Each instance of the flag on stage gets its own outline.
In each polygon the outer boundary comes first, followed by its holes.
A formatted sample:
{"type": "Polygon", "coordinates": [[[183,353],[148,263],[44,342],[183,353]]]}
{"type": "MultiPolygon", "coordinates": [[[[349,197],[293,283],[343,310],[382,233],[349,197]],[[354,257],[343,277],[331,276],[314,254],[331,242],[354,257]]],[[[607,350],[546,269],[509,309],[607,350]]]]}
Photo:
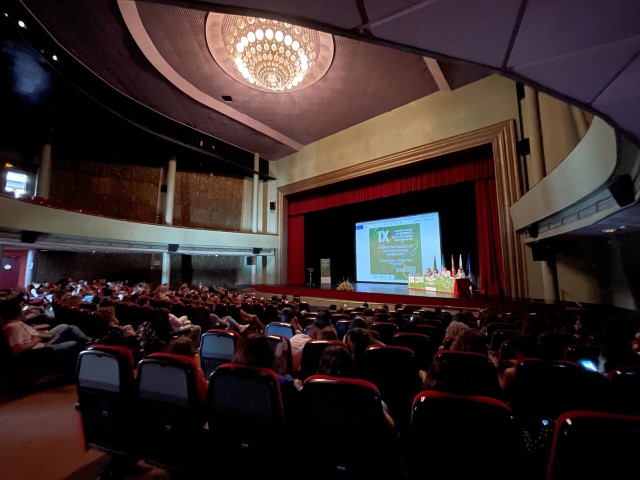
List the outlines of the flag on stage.
{"type": "Polygon", "coordinates": [[[436,257],[434,253],[433,271],[434,269],[434,271],[437,270],[437,266],[436,257]]]}
{"type": "Polygon", "coordinates": [[[451,270],[452,276],[456,270],[455,267],[455,265],[454,254],[452,252],[451,257],[451,264],[452,266],[451,270]]]}
{"type": "Polygon", "coordinates": [[[475,278],[474,278],[472,273],[471,266],[470,254],[468,254],[467,259],[466,268],[466,272],[467,276],[472,284],[475,284],[475,278]]]}
{"type": "Polygon", "coordinates": [[[462,253],[461,255],[460,253],[459,258],[458,268],[463,268],[463,264],[462,253]]]}
{"type": "Polygon", "coordinates": [[[443,271],[441,270],[445,267],[445,263],[444,254],[442,254],[441,259],[441,266],[440,270],[443,271]]]}

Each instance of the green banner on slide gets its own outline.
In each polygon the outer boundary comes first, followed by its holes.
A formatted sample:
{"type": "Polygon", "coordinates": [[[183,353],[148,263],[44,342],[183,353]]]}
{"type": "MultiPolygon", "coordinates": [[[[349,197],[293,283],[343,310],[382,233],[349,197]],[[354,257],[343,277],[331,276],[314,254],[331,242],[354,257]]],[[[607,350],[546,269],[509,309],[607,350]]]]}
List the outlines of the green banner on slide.
{"type": "Polygon", "coordinates": [[[420,225],[416,223],[369,229],[370,261],[372,277],[382,280],[404,280],[423,271],[420,238],[420,225]]]}
{"type": "Polygon", "coordinates": [[[409,276],[408,288],[427,291],[446,293],[454,293],[455,278],[451,277],[435,277],[413,276],[409,276]]]}

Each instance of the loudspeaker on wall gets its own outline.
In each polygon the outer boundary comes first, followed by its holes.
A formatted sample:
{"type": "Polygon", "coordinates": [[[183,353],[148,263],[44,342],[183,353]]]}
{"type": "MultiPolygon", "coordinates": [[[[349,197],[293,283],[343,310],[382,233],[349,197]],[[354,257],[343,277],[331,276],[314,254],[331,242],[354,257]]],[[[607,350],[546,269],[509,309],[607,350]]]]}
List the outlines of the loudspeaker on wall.
{"type": "Polygon", "coordinates": [[[624,174],[617,177],[609,187],[609,190],[619,206],[622,207],[632,204],[635,200],[635,192],[632,177],[628,174],[624,174]]]}
{"type": "Polygon", "coordinates": [[[552,254],[551,250],[548,245],[541,244],[537,243],[530,244],[531,249],[533,261],[548,261],[552,259],[552,254]]]}
{"type": "Polygon", "coordinates": [[[169,244],[168,247],[168,251],[171,252],[177,252],[179,248],[179,244],[169,244]]]}
{"type": "Polygon", "coordinates": [[[38,232],[32,231],[24,230],[20,232],[21,240],[22,243],[35,243],[37,239],[40,234],[40,232],[38,232]]]}

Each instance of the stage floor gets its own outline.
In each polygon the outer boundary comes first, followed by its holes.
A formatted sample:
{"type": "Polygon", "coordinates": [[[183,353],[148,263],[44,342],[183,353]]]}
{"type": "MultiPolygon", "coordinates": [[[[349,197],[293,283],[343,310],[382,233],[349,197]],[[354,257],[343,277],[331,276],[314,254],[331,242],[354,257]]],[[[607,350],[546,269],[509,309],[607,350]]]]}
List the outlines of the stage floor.
{"type": "Polygon", "coordinates": [[[287,295],[288,299],[299,298],[301,302],[307,302],[311,306],[326,308],[332,305],[355,307],[367,302],[371,308],[375,308],[385,304],[391,308],[397,304],[430,307],[439,307],[444,310],[453,311],[464,309],[478,311],[490,308],[495,311],[519,313],[536,312],[542,313],[555,310],[557,307],[551,304],[535,302],[528,300],[517,300],[492,297],[473,291],[464,296],[447,293],[440,293],[409,289],[407,285],[358,282],[354,284],[354,291],[340,291],[333,288],[295,284],[265,285],[251,285],[249,289],[260,296],[268,297],[287,295]]]}
{"type": "Polygon", "coordinates": [[[481,299],[475,299],[473,293],[464,297],[449,293],[442,293],[411,289],[405,284],[398,284],[355,282],[353,291],[347,291],[337,290],[328,286],[289,285],[252,285],[252,289],[264,296],[285,295],[290,299],[294,297],[300,297],[300,301],[305,301],[311,305],[326,306],[337,303],[348,303],[350,307],[361,305],[366,302],[373,307],[384,304],[392,307],[397,304],[412,305],[438,306],[442,308],[458,309],[462,308],[483,309],[487,307],[486,298],[481,299]]]}

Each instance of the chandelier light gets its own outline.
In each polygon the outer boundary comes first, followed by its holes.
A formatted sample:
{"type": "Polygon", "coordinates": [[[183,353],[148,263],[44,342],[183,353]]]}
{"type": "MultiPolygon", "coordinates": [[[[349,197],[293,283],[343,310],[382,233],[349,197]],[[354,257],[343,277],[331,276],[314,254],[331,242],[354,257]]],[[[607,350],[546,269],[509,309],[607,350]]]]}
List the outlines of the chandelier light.
{"type": "Polygon", "coordinates": [[[270,19],[240,16],[230,16],[232,21],[224,23],[222,35],[227,53],[241,76],[249,84],[268,91],[281,92],[291,90],[304,85],[305,80],[311,73],[316,63],[321,45],[319,32],[295,25],[270,19]]]}

